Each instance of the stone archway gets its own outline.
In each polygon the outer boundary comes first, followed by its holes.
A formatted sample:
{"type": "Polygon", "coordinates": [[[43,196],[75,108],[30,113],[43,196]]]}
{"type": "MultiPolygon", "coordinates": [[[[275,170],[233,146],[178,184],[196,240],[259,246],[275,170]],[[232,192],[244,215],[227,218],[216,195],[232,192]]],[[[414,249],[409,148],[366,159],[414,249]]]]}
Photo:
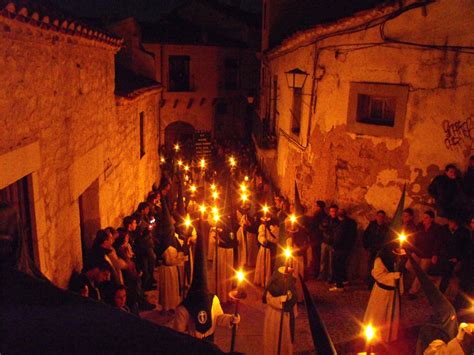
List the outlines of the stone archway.
{"type": "Polygon", "coordinates": [[[195,128],[191,124],[181,121],[176,121],[169,124],[165,129],[165,144],[166,150],[170,150],[176,142],[179,142],[183,150],[193,150],[188,153],[192,153],[194,150],[194,140],[195,128]]]}

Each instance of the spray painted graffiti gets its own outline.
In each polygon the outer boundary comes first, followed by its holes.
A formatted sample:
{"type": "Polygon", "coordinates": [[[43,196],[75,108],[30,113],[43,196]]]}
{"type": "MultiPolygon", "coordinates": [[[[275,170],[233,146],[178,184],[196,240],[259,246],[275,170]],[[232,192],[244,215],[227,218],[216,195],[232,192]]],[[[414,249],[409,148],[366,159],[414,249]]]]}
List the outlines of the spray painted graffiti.
{"type": "Polygon", "coordinates": [[[451,122],[445,119],[442,124],[445,135],[445,145],[447,149],[454,150],[461,148],[471,147],[473,142],[474,134],[474,121],[472,115],[463,121],[459,120],[454,122],[451,122]]]}

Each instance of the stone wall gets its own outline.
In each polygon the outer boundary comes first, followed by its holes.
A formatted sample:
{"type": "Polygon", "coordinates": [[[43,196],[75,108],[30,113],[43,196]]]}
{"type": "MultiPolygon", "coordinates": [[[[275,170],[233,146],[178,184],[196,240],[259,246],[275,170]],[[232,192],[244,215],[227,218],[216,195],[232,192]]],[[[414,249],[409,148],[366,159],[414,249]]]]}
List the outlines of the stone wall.
{"type": "MultiPolygon", "coordinates": [[[[298,183],[303,202],[312,207],[317,198],[345,206],[364,228],[377,209],[385,209],[389,216],[393,214],[404,184],[408,183],[406,206],[412,206],[421,211],[433,205],[427,193],[427,186],[435,175],[440,174],[447,163],[454,163],[463,170],[473,150],[472,121],[474,115],[474,103],[472,99],[474,71],[474,58],[470,53],[383,42],[380,38],[380,28],[376,26],[370,29],[327,38],[308,45],[291,47],[291,40],[283,51],[275,51],[268,55],[270,73],[278,76],[278,120],[279,134],[277,164],[278,168],[273,177],[279,184],[283,192],[292,198],[294,181],[298,183]],[[354,133],[347,128],[350,82],[369,82],[407,85],[409,90],[405,123],[402,138],[354,133]],[[297,67],[309,73],[303,92],[302,123],[300,136],[290,133],[292,91],[288,88],[284,72],[297,67]]],[[[408,35],[412,41],[421,39],[441,45],[443,38],[457,41],[456,45],[472,45],[474,36],[459,32],[468,30],[464,8],[473,6],[462,0],[450,3],[451,23],[445,25],[441,15],[448,5],[447,0],[428,7],[426,20],[420,9],[388,23],[385,30],[387,37],[403,40],[408,35]],[[413,35],[412,29],[425,32],[421,35],[413,35]]]]}
{"type": "Polygon", "coordinates": [[[0,178],[2,188],[27,175],[31,176],[35,246],[37,253],[37,263],[43,273],[57,285],[65,287],[73,269],[80,270],[82,263],[79,208],[78,197],[91,185],[98,184],[98,198],[101,214],[98,218],[101,226],[117,225],[119,218],[133,210],[157,176],[155,111],[157,99],[151,96],[128,106],[116,106],[114,91],[114,57],[117,47],[99,45],[92,40],[77,40],[61,33],[52,33],[0,16],[0,118],[3,128],[0,132],[0,178]],[[137,135],[138,119],[137,113],[141,110],[146,112],[147,135],[146,140],[147,154],[139,160],[137,135]]]}

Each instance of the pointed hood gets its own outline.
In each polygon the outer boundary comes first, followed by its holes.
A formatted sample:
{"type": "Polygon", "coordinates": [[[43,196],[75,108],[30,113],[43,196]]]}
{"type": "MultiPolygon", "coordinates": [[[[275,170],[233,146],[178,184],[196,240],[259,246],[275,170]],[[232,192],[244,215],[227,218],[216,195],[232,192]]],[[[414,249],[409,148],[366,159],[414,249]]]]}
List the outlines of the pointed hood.
{"type": "Polygon", "coordinates": [[[160,256],[170,245],[174,245],[176,238],[174,237],[175,233],[175,229],[171,215],[169,204],[167,197],[162,195],[161,198],[161,203],[162,207],[160,217],[160,222],[158,225],[158,231],[157,229],[159,239],[158,256],[160,256]]]}
{"type": "Polygon", "coordinates": [[[212,327],[212,317],[211,312],[213,295],[208,292],[206,256],[204,241],[204,237],[205,229],[204,222],[201,217],[199,224],[199,228],[195,250],[193,279],[187,295],[182,304],[185,307],[192,318],[195,324],[196,329],[201,333],[207,332],[212,327]]]}
{"type": "Polygon", "coordinates": [[[295,194],[294,198],[295,214],[300,217],[303,216],[304,212],[304,209],[301,203],[300,197],[296,182],[295,183],[295,191],[294,189],[295,194]]]}
{"type": "Polygon", "coordinates": [[[406,189],[406,183],[403,188],[402,194],[399,201],[394,215],[390,225],[390,241],[396,240],[398,237],[398,232],[399,234],[402,228],[402,215],[404,208],[406,189]]]}
{"type": "Polygon", "coordinates": [[[225,218],[226,223],[226,227],[233,231],[235,227],[236,223],[236,217],[234,204],[233,181],[232,176],[229,171],[226,176],[225,185],[225,189],[223,214],[225,218]]]}
{"type": "Polygon", "coordinates": [[[325,324],[318,311],[315,303],[312,296],[309,291],[301,275],[298,275],[302,286],[305,302],[309,323],[316,354],[337,354],[334,345],[325,325],[325,324]]]}

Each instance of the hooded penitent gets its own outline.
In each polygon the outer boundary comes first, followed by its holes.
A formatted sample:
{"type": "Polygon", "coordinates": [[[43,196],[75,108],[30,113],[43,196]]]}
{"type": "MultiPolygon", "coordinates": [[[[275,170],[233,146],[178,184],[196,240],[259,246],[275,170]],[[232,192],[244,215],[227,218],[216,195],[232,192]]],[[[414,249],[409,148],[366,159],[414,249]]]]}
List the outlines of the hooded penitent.
{"type": "Polygon", "coordinates": [[[175,237],[175,228],[172,220],[168,202],[166,196],[161,195],[161,200],[162,208],[161,212],[160,221],[158,227],[159,247],[157,253],[160,257],[166,249],[170,246],[172,246],[179,250],[179,244],[175,237]]]}
{"type": "Polygon", "coordinates": [[[291,293],[292,297],[287,300],[284,304],[284,311],[290,313],[290,328],[292,341],[294,340],[295,322],[295,317],[293,312],[294,306],[297,301],[296,280],[291,273],[285,273],[285,267],[282,267],[275,269],[267,287],[266,288],[263,294],[263,302],[266,303],[266,297],[268,292],[273,297],[278,297],[288,295],[288,291],[291,293]]]}
{"type": "Polygon", "coordinates": [[[212,327],[212,316],[211,314],[213,295],[208,292],[207,278],[206,259],[205,255],[203,234],[204,230],[204,224],[201,218],[200,223],[200,229],[197,238],[194,260],[194,270],[192,283],[187,295],[182,304],[187,310],[194,322],[196,330],[202,334],[206,333],[212,327]]]}

